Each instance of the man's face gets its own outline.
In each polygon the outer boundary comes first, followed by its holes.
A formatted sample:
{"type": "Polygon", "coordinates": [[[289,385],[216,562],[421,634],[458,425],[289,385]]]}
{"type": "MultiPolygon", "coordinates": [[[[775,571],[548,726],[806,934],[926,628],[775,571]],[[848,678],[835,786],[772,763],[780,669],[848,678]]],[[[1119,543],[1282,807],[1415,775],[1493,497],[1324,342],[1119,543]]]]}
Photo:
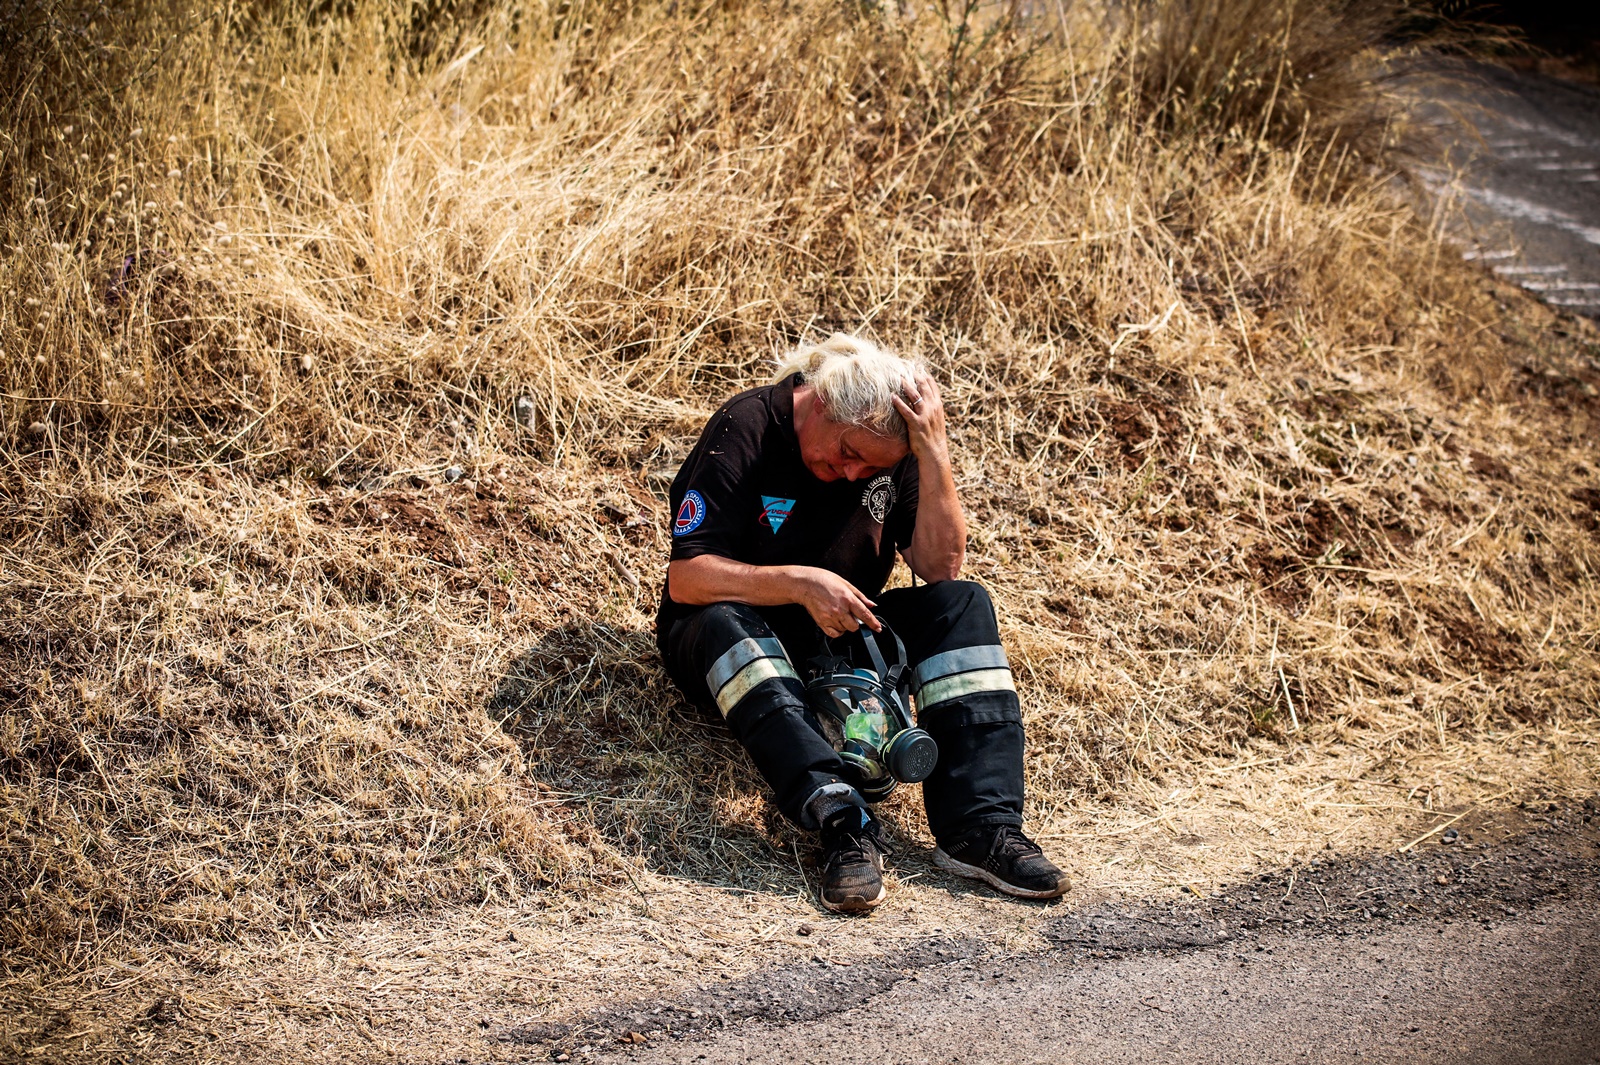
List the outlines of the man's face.
{"type": "Polygon", "coordinates": [[[862,428],[842,425],[828,418],[824,410],[818,409],[822,416],[809,418],[797,434],[803,461],[811,474],[826,483],[841,479],[855,481],[870,478],[894,466],[908,453],[907,443],[880,436],[862,428]]]}

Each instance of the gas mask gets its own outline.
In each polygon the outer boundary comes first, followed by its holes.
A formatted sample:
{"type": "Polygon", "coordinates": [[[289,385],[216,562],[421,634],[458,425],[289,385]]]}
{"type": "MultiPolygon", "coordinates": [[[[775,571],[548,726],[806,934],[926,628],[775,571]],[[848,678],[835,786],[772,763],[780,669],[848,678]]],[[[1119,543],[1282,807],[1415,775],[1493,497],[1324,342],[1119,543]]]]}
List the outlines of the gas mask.
{"type": "Polygon", "coordinates": [[[845,778],[871,804],[887,797],[898,782],[917,783],[931,775],[939,757],[936,743],[926,731],[914,726],[909,709],[910,671],[902,641],[886,625],[880,635],[864,627],[834,642],[823,636],[819,655],[807,661],[806,697],[827,736],[845,763],[845,778]],[[892,640],[895,653],[894,663],[887,662],[879,642],[892,640]]]}

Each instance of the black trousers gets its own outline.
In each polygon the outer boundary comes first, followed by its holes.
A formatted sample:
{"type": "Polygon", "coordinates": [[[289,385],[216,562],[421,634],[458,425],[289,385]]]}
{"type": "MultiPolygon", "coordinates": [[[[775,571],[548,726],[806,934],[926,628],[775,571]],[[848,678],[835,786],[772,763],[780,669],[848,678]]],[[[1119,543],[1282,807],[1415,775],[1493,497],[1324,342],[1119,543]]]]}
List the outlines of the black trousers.
{"type": "MultiPolygon", "coordinates": [[[[912,686],[919,725],[930,733],[940,749],[937,767],[921,786],[929,827],[942,845],[984,825],[1022,823],[1024,739],[1019,706],[989,596],[976,582],[950,581],[887,591],[876,597],[878,616],[902,638],[914,670],[912,686]]],[[[658,643],[670,677],[691,702],[724,718],[775,794],[781,813],[803,828],[815,829],[819,797],[855,794],[843,777],[843,765],[802,696],[805,663],[820,647],[821,632],[800,605],[764,609],[725,601],[705,607],[659,630],[658,643]]]]}

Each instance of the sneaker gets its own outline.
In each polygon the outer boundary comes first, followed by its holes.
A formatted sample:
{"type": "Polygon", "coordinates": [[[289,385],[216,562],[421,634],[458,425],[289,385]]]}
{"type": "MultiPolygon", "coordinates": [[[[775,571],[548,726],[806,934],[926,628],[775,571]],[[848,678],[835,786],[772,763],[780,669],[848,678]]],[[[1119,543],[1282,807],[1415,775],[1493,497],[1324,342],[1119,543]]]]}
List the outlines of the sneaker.
{"type": "Polygon", "coordinates": [[[957,841],[937,848],[933,860],[938,867],[965,877],[982,880],[1003,893],[1022,898],[1044,899],[1058,897],[1069,889],[1070,881],[1062,871],[1044,856],[1040,847],[1025,836],[1019,826],[1004,824],[982,828],[957,841]]]}
{"type": "Polygon", "coordinates": [[[863,913],[872,909],[886,896],[882,876],[884,855],[887,849],[882,842],[877,823],[866,809],[851,804],[834,813],[820,826],[824,855],[820,903],[833,912],[863,913]]]}

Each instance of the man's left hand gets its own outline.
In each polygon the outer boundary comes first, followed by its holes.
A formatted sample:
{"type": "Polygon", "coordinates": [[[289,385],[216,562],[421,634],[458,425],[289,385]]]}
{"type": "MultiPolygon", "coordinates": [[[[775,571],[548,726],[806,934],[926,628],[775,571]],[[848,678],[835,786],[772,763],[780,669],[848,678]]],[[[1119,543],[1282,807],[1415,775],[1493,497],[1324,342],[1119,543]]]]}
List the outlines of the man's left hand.
{"type": "Polygon", "coordinates": [[[908,426],[908,446],[920,463],[949,464],[949,456],[944,409],[936,381],[927,372],[918,372],[914,378],[903,386],[903,396],[892,397],[892,402],[908,426]]]}

